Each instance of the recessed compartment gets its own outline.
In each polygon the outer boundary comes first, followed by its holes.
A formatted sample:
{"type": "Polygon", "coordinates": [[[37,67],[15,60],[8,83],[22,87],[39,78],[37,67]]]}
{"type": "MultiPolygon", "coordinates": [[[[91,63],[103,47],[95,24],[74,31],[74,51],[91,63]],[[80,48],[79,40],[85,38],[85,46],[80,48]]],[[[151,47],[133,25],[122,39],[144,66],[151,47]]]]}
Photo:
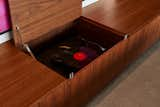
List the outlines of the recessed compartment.
{"type": "MultiPolygon", "coordinates": [[[[87,19],[80,17],[80,18],[71,23],[68,24],[63,27],[60,28],[55,30],[51,33],[49,33],[49,39],[39,39],[32,41],[28,43],[36,59],[53,70],[67,78],[71,78],[82,68],[91,62],[116,44],[124,38],[124,37],[117,34],[109,28],[105,27],[87,19]],[[36,42],[39,41],[41,42],[36,42]]],[[[48,36],[43,36],[46,37],[48,36]]]]}
{"type": "Polygon", "coordinates": [[[123,36],[120,36],[118,33],[107,27],[99,24],[83,17],[82,16],[82,0],[70,0],[70,3],[66,0],[41,0],[44,2],[34,2],[31,0],[25,0],[25,1],[22,6],[21,2],[9,0],[10,7],[12,19],[13,32],[15,45],[19,48],[28,52],[39,61],[50,68],[67,78],[72,78],[80,69],[84,67],[116,44],[123,39],[123,36]],[[32,6],[29,4],[33,4],[32,6]]]}

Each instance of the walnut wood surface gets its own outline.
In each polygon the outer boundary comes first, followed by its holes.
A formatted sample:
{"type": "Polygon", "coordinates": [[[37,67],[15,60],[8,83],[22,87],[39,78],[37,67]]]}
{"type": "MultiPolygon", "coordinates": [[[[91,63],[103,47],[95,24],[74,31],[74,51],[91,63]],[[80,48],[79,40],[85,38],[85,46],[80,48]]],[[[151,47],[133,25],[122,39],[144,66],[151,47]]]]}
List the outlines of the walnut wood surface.
{"type": "Polygon", "coordinates": [[[49,69],[27,55],[15,48],[12,43],[8,42],[0,46],[0,94],[0,107],[27,107],[36,100],[45,94],[50,90],[58,85],[65,80],[64,78],[49,69]]]}
{"type": "Polygon", "coordinates": [[[4,104],[2,106],[8,107],[12,106],[19,107],[24,107],[30,105],[30,107],[78,107],[82,106],[82,107],[108,84],[112,80],[120,73],[121,73],[126,66],[133,61],[146,50],[155,42],[160,39],[160,27],[159,0],[153,0],[149,2],[145,0],[141,0],[137,1],[133,0],[100,0],[100,2],[88,7],[84,9],[84,15],[88,18],[96,21],[106,26],[110,27],[118,32],[126,33],[131,36],[117,44],[102,55],[100,56],[84,68],[78,72],[74,78],[69,80],[64,81],[64,79],[29,57],[17,50],[9,43],[6,44],[0,47],[0,58],[1,56],[0,67],[1,71],[0,76],[1,83],[0,94],[0,104],[4,104]]]}
{"type": "Polygon", "coordinates": [[[9,0],[9,4],[10,8],[12,23],[13,30],[15,43],[17,45],[21,45],[25,43],[35,39],[49,32],[54,29],[70,22],[74,20],[79,17],[80,17],[81,13],[81,0],[37,0],[9,0]],[[19,28],[19,30],[17,33],[16,26],[20,27],[19,28]]]}
{"type": "Polygon", "coordinates": [[[77,73],[77,74],[73,79],[69,80],[67,80],[54,89],[49,92],[44,96],[35,102],[31,107],[67,107],[65,106],[72,107],[84,107],[85,104],[91,99],[120,73],[121,73],[126,66],[133,61],[140,55],[150,47],[151,47],[153,43],[160,39],[160,16],[159,16],[140,30],[134,34],[129,38],[119,43],[108,51],[99,57],[87,66],[77,73]]]}
{"type": "Polygon", "coordinates": [[[150,47],[157,41],[160,40],[160,15],[154,18],[156,19],[153,20],[141,29],[132,35],[130,36],[132,37],[128,38],[128,40],[126,52],[127,53],[126,57],[125,57],[129,64],[132,60],[133,61],[150,47]]]}
{"type": "Polygon", "coordinates": [[[120,32],[127,33],[125,34],[131,35],[140,29],[155,18],[156,16],[160,14],[160,0],[153,0],[149,2],[150,1],[142,0],[103,0],[99,0],[98,2],[94,4],[83,9],[83,16],[96,21],[107,26],[112,28],[120,32]]]}

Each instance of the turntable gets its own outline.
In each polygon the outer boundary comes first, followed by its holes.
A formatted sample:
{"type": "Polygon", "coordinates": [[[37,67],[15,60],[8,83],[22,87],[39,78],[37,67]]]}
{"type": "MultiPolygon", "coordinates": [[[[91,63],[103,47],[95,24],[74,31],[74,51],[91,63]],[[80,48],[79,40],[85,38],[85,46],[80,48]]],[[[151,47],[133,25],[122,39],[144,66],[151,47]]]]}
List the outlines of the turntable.
{"type": "Polygon", "coordinates": [[[50,68],[56,71],[62,75],[67,78],[72,78],[76,72],[82,68],[93,60],[98,56],[103,53],[106,49],[102,46],[99,44],[93,41],[87,40],[83,35],[80,35],[76,36],[72,36],[68,38],[62,39],[64,40],[54,41],[57,43],[50,42],[52,43],[46,43],[48,44],[48,48],[42,48],[40,53],[39,51],[37,55],[35,52],[36,56],[36,60],[37,59],[44,64],[50,68]]]}

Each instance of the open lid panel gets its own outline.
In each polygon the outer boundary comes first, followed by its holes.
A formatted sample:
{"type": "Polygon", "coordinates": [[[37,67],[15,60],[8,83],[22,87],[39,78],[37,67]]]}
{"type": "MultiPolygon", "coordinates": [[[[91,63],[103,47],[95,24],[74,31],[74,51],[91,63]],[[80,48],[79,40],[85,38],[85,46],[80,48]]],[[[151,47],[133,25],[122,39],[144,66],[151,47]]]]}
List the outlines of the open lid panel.
{"type": "Polygon", "coordinates": [[[81,4],[82,0],[9,0],[9,4],[12,22],[13,32],[14,39],[16,46],[20,47],[21,46],[26,43],[30,41],[40,37],[54,29],[64,25],[80,17],[81,13],[81,4]]]}

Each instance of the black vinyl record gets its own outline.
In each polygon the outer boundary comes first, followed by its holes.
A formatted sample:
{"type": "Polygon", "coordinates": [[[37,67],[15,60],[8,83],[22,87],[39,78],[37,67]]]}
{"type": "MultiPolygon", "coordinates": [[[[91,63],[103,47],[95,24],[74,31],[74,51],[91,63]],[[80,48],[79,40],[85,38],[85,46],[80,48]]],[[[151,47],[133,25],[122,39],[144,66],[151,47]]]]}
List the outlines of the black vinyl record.
{"type": "Polygon", "coordinates": [[[38,60],[46,65],[51,68],[57,71],[61,74],[68,78],[70,73],[73,72],[75,73],[76,72],[80,69],[86,65],[98,56],[104,51],[105,51],[103,47],[96,43],[91,41],[86,40],[84,37],[80,36],[74,36],[76,37],[71,37],[67,39],[52,45],[50,45],[50,47],[44,50],[43,51],[37,58],[38,60]]]}

